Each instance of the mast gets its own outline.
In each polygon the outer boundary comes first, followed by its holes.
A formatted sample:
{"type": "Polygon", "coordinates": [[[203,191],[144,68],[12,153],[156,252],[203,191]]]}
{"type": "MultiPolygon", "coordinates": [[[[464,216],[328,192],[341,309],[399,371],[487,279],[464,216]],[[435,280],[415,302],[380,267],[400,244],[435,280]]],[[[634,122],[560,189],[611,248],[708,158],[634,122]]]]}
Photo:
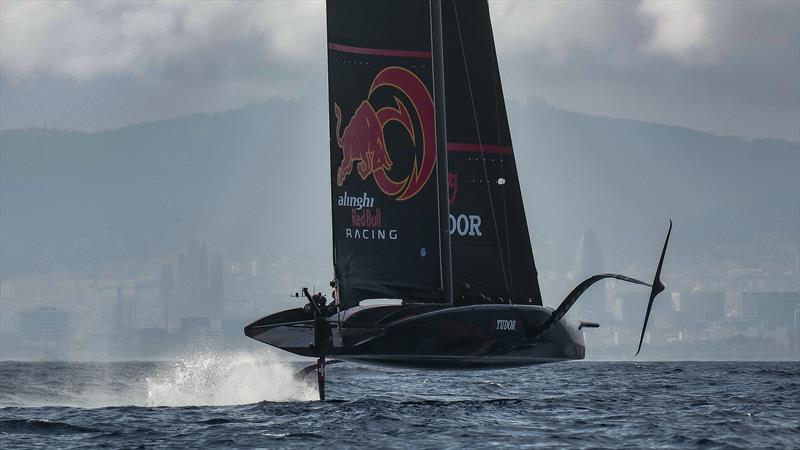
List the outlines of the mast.
{"type": "Polygon", "coordinates": [[[449,212],[449,196],[446,118],[445,99],[444,54],[441,0],[430,0],[433,71],[434,100],[436,119],[437,182],[440,232],[440,246],[442,277],[443,288],[447,302],[452,304],[454,300],[453,291],[449,212]]]}

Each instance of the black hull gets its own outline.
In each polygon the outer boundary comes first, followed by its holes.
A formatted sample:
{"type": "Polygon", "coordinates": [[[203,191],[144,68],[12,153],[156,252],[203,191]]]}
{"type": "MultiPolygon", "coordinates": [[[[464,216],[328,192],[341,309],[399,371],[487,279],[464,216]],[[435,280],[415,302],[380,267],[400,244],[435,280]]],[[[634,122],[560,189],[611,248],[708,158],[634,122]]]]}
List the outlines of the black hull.
{"type": "Polygon", "coordinates": [[[387,367],[408,368],[438,370],[489,370],[520,367],[564,361],[577,358],[543,358],[516,356],[490,356],[482,357],[452,356],[448,357],[420,355],[360,355],[358,356],[337,356],[337,358],[347,361],[368,365],[387,367]]]}
{"type": "MultiPolygon", "coordinates": [[[[549,308],[523,305],[481,305],[454,307],[447,305],[418,304],[408,305],[357,307],[330,316],[327,321],[332,337],[332,345],[322,351],[327,356],[358,363],[386,366],[431,369],[494,369],[526,366],[568,360],[583,359],[585,350],[582,333],[562,320],[534,343],[534,339],[542,324],[552,312],[549,308]]],[[[245,327],[245,334],[254,339],[301,356],[315,357],[321,354],[312,346],[314,330],[312,317],[300,307],[270,315],[245,327]]]]}

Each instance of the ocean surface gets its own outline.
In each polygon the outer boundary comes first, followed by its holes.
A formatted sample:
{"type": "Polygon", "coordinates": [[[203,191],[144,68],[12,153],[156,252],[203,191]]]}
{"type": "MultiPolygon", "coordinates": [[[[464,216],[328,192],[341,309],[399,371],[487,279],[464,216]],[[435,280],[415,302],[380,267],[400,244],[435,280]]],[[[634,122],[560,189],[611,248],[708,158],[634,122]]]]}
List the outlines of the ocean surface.
{"type": "Polygon", "coordinates": [[[318,402],[313,376],[305,382],[294,380],[292,374],[303,364],[276,362],[265,355],[204,353],[167,362],[126,362],[104,363],[0,362],[0,448],[59,447],[303,447],[360,448],[364,447],[423,448],[553,447],[588,448],[800,448],[800,362],[569,362],[527,368],[492,371],[439,372],[374,368],[345,363],[328,367],[327,403],[318,402]]]}

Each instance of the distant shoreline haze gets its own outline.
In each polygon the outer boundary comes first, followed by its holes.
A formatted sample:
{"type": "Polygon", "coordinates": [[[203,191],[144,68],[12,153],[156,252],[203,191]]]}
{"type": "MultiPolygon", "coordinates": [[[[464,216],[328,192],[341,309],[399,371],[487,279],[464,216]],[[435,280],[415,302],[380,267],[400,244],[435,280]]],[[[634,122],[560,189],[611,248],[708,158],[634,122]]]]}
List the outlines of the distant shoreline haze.
{"type": "MultiPolygon", "coordinates": [[[[300,305],[290,294],[303,285],[322,289],[331,278],[329,119],[324,101],[274,100],[214,114],[195,114],[92,133],[34,128],[0,132],[0,276],[0,332],[12,332],[19,313],[45,306],[69,312],[78,347],[104,344],[116,322],[117,286],[143,286],[123,293],[123,301],[137,304],[132,323],[143,336],[165,325],[158,292],[144,288],[158,285],[159,273],[194,239],[201,239],[211,255],[218,255],[224,268],[224,308],[223,323],[208,328],[240,345],[244,323],[281,308],[300,305]]],[[[543,102],[509,105],[509,116],[523,196],[545,304],[555,306],[577,282],[576,254],[582,235],[592,229],[602,250],[605,271],[625,273],[646,280],[652,278],[669,217],[676,223],[663,273],[667,291],[656,303],[667,304],[670,292],[724,292],[727,312],[737,314],[743,292],[800,291],[798,271],[800,216],[800,150],[797,143],[724,137],[679,127],[593,116],[556,109],[543,102]]],[[[620,339],[620,353],[607,354],[600,346],[592,348],[592,330],[587,331],[590,358],[627,357],[627,338],[620,339]]],[[[675,355],[655,344],[646,357],[708,357],[700,351],[675,355]]],[[[177,335],[180,317],[170,316],[164,335],[168,340],[177,335]]],[[[606,289],[609,303],[620,290],[609,282],[606,289]]],[[[757,348],[757,341],[741,341],[742,348],[757,348]]],[[[763,357],[787,357],[769,350],[763,357]]],[[[787,329],[773,333],[782,342],[787,329]]],[[[746,331],[757,340],[758,330],[746,331]]]]}
{"type": "MultiPolygon", "coordinates": [[[[326,265],[330,259],[329,207],[328,118],[323,104],[310,106],[298,101],[276,100],[222,113],[198,114],[93,133],[32,129],[0,132],[2,224],[2,276],[99,263],[108,259],[151,256],[199,234],[234,258],[263,247],[280,254],[308,250],[326,265]]],[[[599,232],[610,270],[632,264],[650,268],[668,217],[675,221],[676,238],[670,253],[676,262],[699,261],[698,254],[724,246],[746,244],[766,235],[780,235],[796,246],[800,224],[800,150],[796,144],[778,140],[750,140],[718,136],[678,127],[597,117],[555,109],[541,102],[510,106],[509,114],[527,214],[539,269],[564,270],[573,258],[577,240],[589,228],[599,232]]]]}

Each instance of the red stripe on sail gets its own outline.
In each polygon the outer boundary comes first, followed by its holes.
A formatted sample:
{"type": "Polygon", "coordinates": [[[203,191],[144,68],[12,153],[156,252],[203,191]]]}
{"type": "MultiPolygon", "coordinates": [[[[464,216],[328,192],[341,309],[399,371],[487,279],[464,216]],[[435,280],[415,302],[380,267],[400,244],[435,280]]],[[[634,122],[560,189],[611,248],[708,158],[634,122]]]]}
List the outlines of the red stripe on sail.
{"type": "Polygon", "coordinates": [[[513,148],[510,146],[506,146],[482,144],[462,143],[447,142],[447,151],[450,152],[489,153],[500,154],[513,154],[513,148]]]}
{"type": "Polygon", "coordinates": [[[432,59],[432,53],[428,51],[397,50],[387,49],[370,48],[350,46],[332,43],[328,43],[328,48],[332,50],[349,53],[380,56],[399,57],[422,58],[432,59]]]}

